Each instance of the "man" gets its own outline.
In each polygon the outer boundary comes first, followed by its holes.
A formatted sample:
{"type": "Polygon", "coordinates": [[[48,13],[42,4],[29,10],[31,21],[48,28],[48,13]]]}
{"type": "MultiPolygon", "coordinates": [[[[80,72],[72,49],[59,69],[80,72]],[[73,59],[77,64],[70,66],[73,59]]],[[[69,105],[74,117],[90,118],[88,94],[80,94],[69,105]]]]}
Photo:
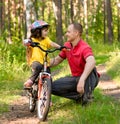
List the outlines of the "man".
{"type": "Polygon", "coordinates": [[[92,92],[97,85],[98,83],[98,75],[95,68],[95,60],[91,47],[85,42],[81,39],[82,31],[83,31],[82,26],[81,24],[77,23],[73,23],[69,25],[66,33],[67,41],[67,42],[63,45],[70,49],[69,50],[63,51],[61,51],[59,55],[53,60],[53,63],[51,60],[51,65],[53,66],[57,65],[63,61],[65,59],[67,59],[68,62],[71,70],[72,76],[70,77],[64,77],[57,80],[52,83],[52,94],[75,100],[78,101],[82,101],[82,104],[86,104],[89,100],[91,97],[92,92]]]}

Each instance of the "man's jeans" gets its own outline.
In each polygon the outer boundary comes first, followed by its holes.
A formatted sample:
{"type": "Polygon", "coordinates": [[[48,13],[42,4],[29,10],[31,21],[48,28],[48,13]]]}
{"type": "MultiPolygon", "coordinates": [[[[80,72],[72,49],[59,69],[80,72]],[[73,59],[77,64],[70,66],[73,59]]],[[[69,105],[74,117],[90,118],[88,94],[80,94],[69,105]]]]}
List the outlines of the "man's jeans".
{"type": "MultiPolygon", "coordinates": [[[[75,100],[79,100],[77,99],[81,98],[82,95],[81,94],[77,92],[77,85],[80,77],[65,77],[61,78],[57,80],[52,83],[52,94],[60,96],[71,99],[75,100]]],[[[97,85],[99,80],[98,75],[96,69],[95,67],[88,77],[85,83],[84,91],[85,89],[85,91],[83,95],[85,94],[86,95],[91,94],[89,93],[93,93],[92,92],[97,85]]]]}

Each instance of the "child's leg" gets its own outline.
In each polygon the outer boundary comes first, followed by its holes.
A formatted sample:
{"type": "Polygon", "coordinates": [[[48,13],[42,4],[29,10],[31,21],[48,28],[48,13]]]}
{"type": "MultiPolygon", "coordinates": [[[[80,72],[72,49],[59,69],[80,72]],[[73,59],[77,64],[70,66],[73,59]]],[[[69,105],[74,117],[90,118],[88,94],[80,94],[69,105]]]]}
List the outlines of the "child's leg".
{"type": "Polygon", "coordinates": [[[33,62],[31,66],[32,70],[32,75],[30,77],[24,84],[25,87],[31,87],[33,83],[38,76],[42,69],[42,64],[39,64],[41,63],[34,61],[36,62],[33,62]]]}

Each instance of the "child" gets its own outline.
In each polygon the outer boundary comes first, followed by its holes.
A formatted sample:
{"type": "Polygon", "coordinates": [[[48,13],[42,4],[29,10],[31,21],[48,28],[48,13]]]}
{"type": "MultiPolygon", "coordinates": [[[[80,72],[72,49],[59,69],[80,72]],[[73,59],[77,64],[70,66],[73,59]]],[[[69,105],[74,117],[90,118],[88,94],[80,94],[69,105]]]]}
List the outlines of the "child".
{"type": "MultiPolygon", "coordinates": [[[[35,80],[38,76],[42,69],[44,56],[45,56],[45,52],[44,52],[37,47],[33,47],[29,46],[25,41],[24,44],[26,47],[27,45],[27,61],[30,66],[31,66],[32,70],[32,74],[28,80],[24,83],[24,87],[29,88],[30,88],[35,80]]],[[[33,41],[31,42],[36,42],[40,44],[41,47],[45,50],[46,50],[52,47],[56,48],[60,48],[61,46],[53,42],[48,38],[50,37],[47,37],[48,32],[49,24],[44,21],[40,20],[38,20],[34,22],[31,26],[31,34],[30,39],[27,39],[33,41]]],[[[48,68],[48,72],[50,72],[49,66],[48,68]]]]}

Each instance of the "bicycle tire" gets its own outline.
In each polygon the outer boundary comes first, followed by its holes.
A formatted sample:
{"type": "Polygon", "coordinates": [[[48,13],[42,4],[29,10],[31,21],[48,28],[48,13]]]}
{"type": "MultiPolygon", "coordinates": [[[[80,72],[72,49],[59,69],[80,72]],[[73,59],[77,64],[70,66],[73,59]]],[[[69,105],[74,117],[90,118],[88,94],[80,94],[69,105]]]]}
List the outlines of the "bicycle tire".
{"type": "Polygon", "coordinates": [[[36,106],[36,102],[34,98],[31,96],[29,96],[29,108],[30,112],[34,112],[36,106]]]}
{"type": "Polygon", "coordinates": [[[49,111],[51,99],[51,79],[47,78],[44,78],[44,79],[41,91],[40,95],[40,99],[38,99],[37,105],[37,109],[38,117],[40,120],[41,121],[45,121],[47,117],[49,111]]]}
{"type": "Polygon", "coordinates": [[[30,112],[34,112],[35,110],[36,105],[37,91],[37,85],[34,83],[30,91],[29,92],[29,108],[30,112]]]}

